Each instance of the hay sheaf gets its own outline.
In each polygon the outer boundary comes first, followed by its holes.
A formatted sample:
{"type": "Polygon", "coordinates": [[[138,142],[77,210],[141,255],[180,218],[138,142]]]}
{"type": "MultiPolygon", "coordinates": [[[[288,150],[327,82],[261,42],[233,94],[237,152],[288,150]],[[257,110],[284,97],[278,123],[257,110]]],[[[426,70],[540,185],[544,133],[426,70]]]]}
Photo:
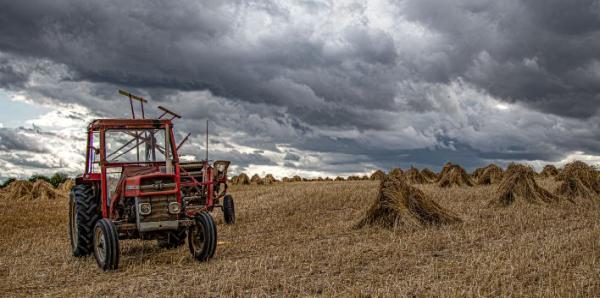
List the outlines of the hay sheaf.
{"type": "Polygon", "coordinates": [[[37,199],[48,200],[52,200],[57,199],[65,196],[62,194],[53,187],[53,185],[43,180],[36,180],[33,185],[31,191],[30,197],[23,197],[20,199],[30,199],[34,200],[37,199]]]}
{"type": "Polygon", "coordinates": [[[497,189],[496,198],[490,203],[495,205],[507,206],[519,202],[524,202],[536,204],[542,204],[558,202],[560,198],[537,184],[534,177],[534,170],[528,166],[517,164],[510,164],[504,174],[504,177],[497,189]]]}
{"type": "Polygon", "coordinates": [[[395,168],[391,170],[390,169],[389,175],[395,176],[398,177],[402,177],[404,174],[403,170],[400,168],[395,168]]]}
{"type": "Polygon", "coordinates": [[[431,182],[431,181],[435,181],[437,178],[437,174],[431,170],[427,168],[425,168],[421,170],[421,174],[431,182]]]}
{"type": "Polygon", "coordinates": [[[383,180],[385,177],[386,176],[384,172],[380,170],[376,170],[370,177],[370,180],[383,180]]]}
{"type": "Polygon", "coordinates": [[[69,193],[73,186],[75,186],[75,181],[72,179],[68,179],[59,185],[57,189],[61,192],[64,193],[69,193]]]}
{"type": "Polygon", "coordinates": [[[549,177],[553,177],[559,174],[559,170],[553,165],[545,165],[540,175],[540,176],[548,178],[549,177]]]}
{"type": "Polygon", "coordinates": [[[356,226],[358,228],[368,225],[375,225],[390,228],[402,226],[413,227],[418,227],[456,223],[463,222],[460,218],[440,206],[434,201],[428,197],[420,190],[408,184],[405,179],[389,175],[385,179],[381,181],[379,191],[377,198],[364,217],[356,226]]]}
{"type": "Polygon", "coordinates": [[[54,188],[52,184],[40,179],[35,181],[34,183],[27,181],[16,181],[12,182],[9,186],[5,188],[2,194],[3,199],[20,200],[53,200],[61,198],[64,198],[68,196],[68,192],[62,192],[54,188]]]}
{"type": "Polygon", "coordinates": [[[471,175],[471,176],[473,179],[478,180],[481,175],[485,170],[488,167],[483,167],[475,169],[471,175]]]}
{"type": "Polygon", "coordinates": [[[592,167],[581,161],[575,161],[566,165],[562,171],[556,176],[556,180],[560,182],[555,194],[564,196],[568,198],[580,198],[595,199],[599,198],[600,192],[600,182],[598,172],[592,167]]]}
{"type": "Polygon", "coordinates": [[[480,185],[488,185],[497,183],[501,182],[504,176],[503,170],[495,164],[491,164],[483,168],[483,172],[478,176],[477,180],[477,184],[480,185]]]}
{"type": "Polygon", "coordinates": [[[28,181],[18,180],[11,183],[5,188],[2,190],[2,194],[3,199],[19,199],[26,196],[30,195],[33,187],[33,183],[28,181]]]}
{"type": "Polygon", "coordinates": [[[443,168],[436,181],[439,187],[467,186],[473,186],[474,184],[471,178],[463,168],[458,165],[450,163],[447,163],[443,168]]]}
{"type": "Polygon", "coordinates": [[[263,185],[264,183],[263,179],[257,174],[255,174],[251,177],[250,182],[250,184],[259,185],[263,185]]]}
{"type": "Polygon", "coordinates": [[[263,180],[264,182],[264,184],[271,184],[279,182],[272,174],[266,174],[263,180]]]}
{"type": "Polygon", "coordinates": [[[248,176],[244,173],[241,173],[234,179],[233,184],[238,185],[248,185],[250,184],[250,180],[248,176]]]}
{"type": "Polygon", "coordinates": [[[419,170],[411,166],[411,167],[405,174],[406,177],[408,181],[409,182],[413,184],[424,184],[429,182],[429,180],[424,176],[423,176],[419,170]]]}

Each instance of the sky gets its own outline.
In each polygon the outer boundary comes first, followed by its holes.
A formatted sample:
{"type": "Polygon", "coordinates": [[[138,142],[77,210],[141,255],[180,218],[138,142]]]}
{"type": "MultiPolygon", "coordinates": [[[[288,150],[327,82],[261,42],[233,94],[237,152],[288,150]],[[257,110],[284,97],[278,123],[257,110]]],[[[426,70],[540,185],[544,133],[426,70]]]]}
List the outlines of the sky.
{"type": "Polygon", "coordinates": [[[439,168],[449,160],[470,169],[492,163],[522,162],[539,168],[546,164],[561,165],[576,158],[594,164],[600,161],[600,0],[515,0],[283,1],[78,1],[64,0],[0,1],[0,179],[63,172],[73,175],[81,173],[84,164],[85,128],[93,118],[129,118],[128,101],[116,92],[121,88],[148,98],[148,116],[158,115],[157,105],[167,106],[184,117],[176,122],[176,137],[179,141],[189,132],[193,135],[179,153],[187,158],[203,158],[205,121],[210,120],[210,158],[232,160],[231,171],[285,176],[298,175],[308,177],[362,174],[399,167],[439,168]]]}

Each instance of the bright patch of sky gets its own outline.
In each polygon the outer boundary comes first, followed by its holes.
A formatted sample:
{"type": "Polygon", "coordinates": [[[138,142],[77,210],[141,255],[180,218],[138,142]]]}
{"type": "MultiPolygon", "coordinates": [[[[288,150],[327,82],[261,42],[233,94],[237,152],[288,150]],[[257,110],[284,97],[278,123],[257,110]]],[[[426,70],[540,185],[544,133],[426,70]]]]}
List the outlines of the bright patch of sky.
{"type": "Polygon", "coordinates": [[[37,118],[51,111],[50,108],[39,105],[35,105],[27,101],[20,100],[14,95],[4,89],[0,89],[0,127],[5,127],[14,128],[24,126],[29,126],[27,121],[36,118],[37,118]]]}

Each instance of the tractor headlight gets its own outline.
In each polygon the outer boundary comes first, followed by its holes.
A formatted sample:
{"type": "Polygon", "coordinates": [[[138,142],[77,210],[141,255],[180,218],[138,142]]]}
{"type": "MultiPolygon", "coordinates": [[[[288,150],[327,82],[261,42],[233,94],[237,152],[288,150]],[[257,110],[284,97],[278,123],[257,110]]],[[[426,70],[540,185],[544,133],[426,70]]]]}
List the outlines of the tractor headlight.
{"type": "Polygon", "coordinates": [[[172,214],[176,214],[180,213],[181,209],[179,203],[177,202],[170,202],[168,206],[168,212],[172,214]]]}
{"type": "Polygon", "coordinates": [[[149,215],[151,212],[151,204],[149,203],[140,203],[138,206],[138,213],[141,215],[149,215]]]}

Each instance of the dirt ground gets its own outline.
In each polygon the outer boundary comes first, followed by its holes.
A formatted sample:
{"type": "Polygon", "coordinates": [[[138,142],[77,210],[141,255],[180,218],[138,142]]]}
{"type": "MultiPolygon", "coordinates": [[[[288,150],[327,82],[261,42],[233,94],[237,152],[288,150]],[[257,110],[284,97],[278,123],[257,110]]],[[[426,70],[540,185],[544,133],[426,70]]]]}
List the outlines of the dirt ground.
{"type": "MultiPolygon", "coordinates": [[[[418,186],[442,206],[461,216],[465,223],[417,230],[389,230],[372,227],[357,230],[352,228],[375,198],[379,182],[369,181],[281,183],[270,186],[243,186],[231,188],[236,202],[237,223],[233,226],[224,225],[220,211],[213,214],[218,223],[219,243],[215,257],[209,263],[198,263],[191,258],[186,246],[173,250],[159,249],[154,241],[122,240],[120,271],[105,274],[97,268],[93,257],[73,258],[70,253],[67,231],[67,199],[18,202],[5,199],[0,201],[0,295],[5,296],[234,296],[541,296],[600,296],[600,200],[545,206],[521,204],[505,208],[488,206],[497,185],[441,189],[434,185],[418,186]]],[[[556,185],[551,178],[538,182],[551,191],[556,185]]]]}

